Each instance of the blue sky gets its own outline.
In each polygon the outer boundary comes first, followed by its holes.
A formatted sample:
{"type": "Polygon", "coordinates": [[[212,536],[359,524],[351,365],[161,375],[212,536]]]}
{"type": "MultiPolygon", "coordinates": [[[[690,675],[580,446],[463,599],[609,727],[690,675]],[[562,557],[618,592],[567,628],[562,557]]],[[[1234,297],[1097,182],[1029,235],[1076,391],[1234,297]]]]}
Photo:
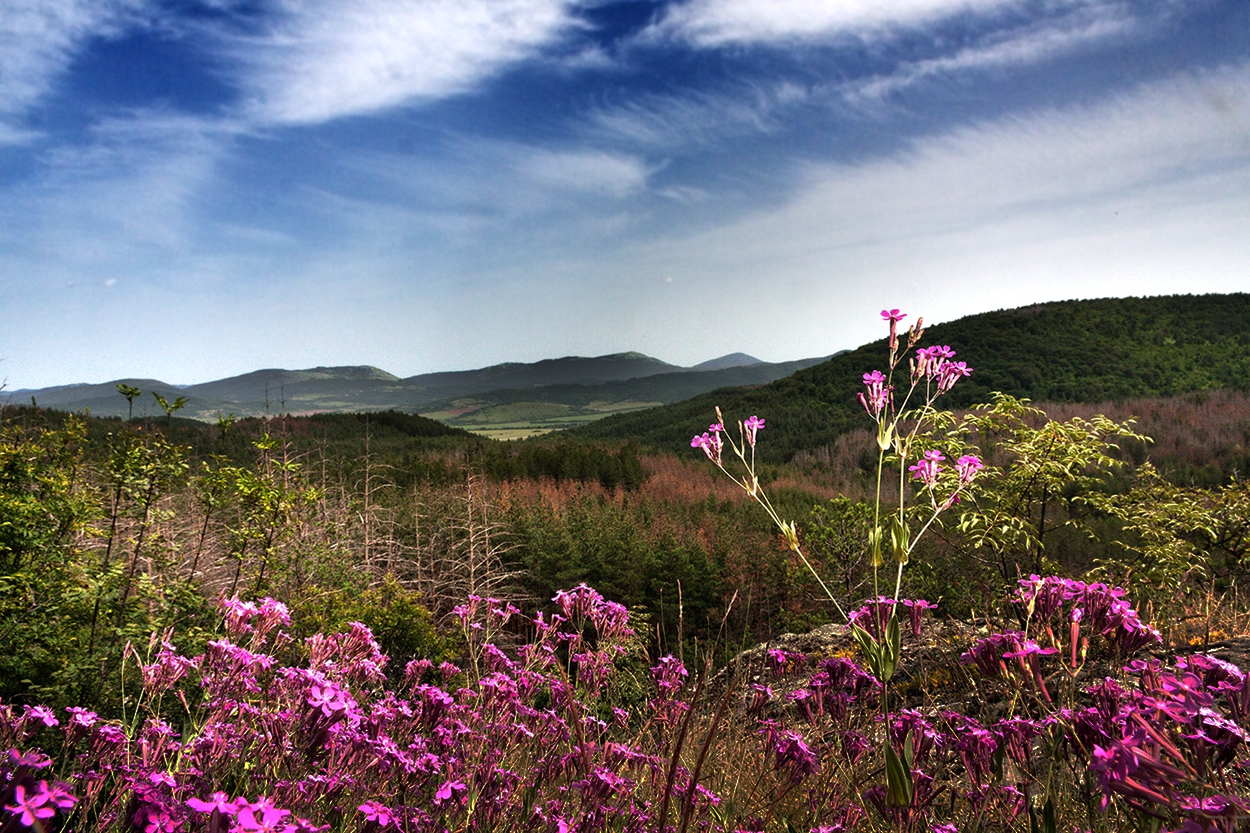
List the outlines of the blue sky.
{"type": "Polygon", "coordinates": [[[0,375],[10,390],[138,376],[188,384],[262,368],[371,363],[400,375],[633,349],[682,365],[741,350],[772,362],[825,354],[880,336],[879,309],[896,306],[935,322],[986,310],[1067,298],[1250,290],[1250,4],[1242,0],[324,0],[1,0],[0,32],[0,375]]]}

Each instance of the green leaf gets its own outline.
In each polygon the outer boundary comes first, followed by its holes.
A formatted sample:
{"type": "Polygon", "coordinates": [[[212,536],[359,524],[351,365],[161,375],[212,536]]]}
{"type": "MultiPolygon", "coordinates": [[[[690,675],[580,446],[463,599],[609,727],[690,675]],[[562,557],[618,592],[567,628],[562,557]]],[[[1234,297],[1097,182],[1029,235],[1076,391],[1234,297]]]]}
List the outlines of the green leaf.
{"type": "Polygon", "coordinates": [[[910,531],[905,521],[900,516],[893,516],[890,532],[892,552],[897,563],[907,565],[909,558],[909,551],[908,547],[910,535],[910,531]]]}
{"type": "Polygon", "coordinates": [[[911,806],[914,796],[914,785],[910,770],[887,742],[885,749],[885,755],[887,783],[886,800],[887,806],[895,808],[905,808],[911,806]]]}
{"type": "Polygon", "coordinates": [[[882,655],[881,646],[871,634],[857,624],[851,623],[851,630],[861,649],[870,668],[877,677],[884,682],[882,676],[882,655]]]}
{"type": "Polygon", "coordinates": [[[881,682],[887,682],[894,674],[897,668],[901,653],[901,630],[896,613],[892,611],[891,616],[886,626],[882,649],[881,667],[882,674],[878,675],[881,682]]]}
{"type": "Polygon", "coordinates": [[[1042,827],[1042,833],[1057,833],[1057,822],[1053,799],[1048,797],[1043,808],[1041,829],[1042,827]]]}
{"type": "Polygon", "coordinates": [[[878,526],[869,531],[869,545],[871,564],[875,567],[881,567],[884,563],[882,552],[884,534],[884,530],[878,526]]]}
{"type": "Polygon", "coordinates": [[[999,783],[1002,779],[1004,771],[1004,759],[1006,748],[1005,743],[1000,743],[991,756],[991,773],[994,778],[994,783],[999,783]]]}

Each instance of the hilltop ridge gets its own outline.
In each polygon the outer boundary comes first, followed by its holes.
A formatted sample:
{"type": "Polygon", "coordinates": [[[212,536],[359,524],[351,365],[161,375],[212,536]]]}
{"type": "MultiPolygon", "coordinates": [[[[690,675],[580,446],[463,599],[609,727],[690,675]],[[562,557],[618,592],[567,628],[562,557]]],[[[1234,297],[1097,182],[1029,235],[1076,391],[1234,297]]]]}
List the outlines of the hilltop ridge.
{"type": "Polygon", "coordinates": [[[178,415],[210,422],[220,413],[247,416],[393,410],[436,414],[451,424],[480,425],[483,418],[493,418],[491,408],[516,406],[519,402],[551,411],[558,417],[549,427],[565,427],[616,412],[674,402],[723,385],[764,383],[820,361],[820,357],[772,365],[737,352],[690,368],[674,365],[638,352],[624,352],[595,357],[568,356],[529,363],[509,362],[471,370],[428,373],[402,378],[372,365],[319,367],[297,370],[268,368],[198,384],[176,385],[155,379],[125,379],[5,392],[5,400],[23,404],[33,397],[40,406],[70,411],[87,411],[98,416],[127,416],[131,407],[116,389],[120,383],[143,391],[134,401],[134,416],[161,413],[151,393],[171,401],[184,396],[187,402],[178,415]]]}
{"type": "MultiPolygon", "coordinates": [[[[1095,402],[1141,396],[1168,396],[1214,389],[1250,390],[1250,293],[1214,295],[1184,295],[1051,302],[978,314],[926,327],[922,345],[949,344],[975,370],[942,401],[945,407],[964,407],[987,400],[993,391],[1049,402],[1095,402]]],[[[706,428],[719,404],[727,421],[757,414],[768,419],[768,436],[757,452],[773,462],[788,460],[800,451],[827,446],[842,434],[867,423],[856,398],[863,373],[884,367],[887,350],[885,337],[761,387],[724,389],[648,411],[613,416],[577,430],[578,435],[602,439],[632,439],[670,450],[688,449],[690,436],[706,428]]],[[[915,310],[905,324],[924,311],[915,310]]]]}

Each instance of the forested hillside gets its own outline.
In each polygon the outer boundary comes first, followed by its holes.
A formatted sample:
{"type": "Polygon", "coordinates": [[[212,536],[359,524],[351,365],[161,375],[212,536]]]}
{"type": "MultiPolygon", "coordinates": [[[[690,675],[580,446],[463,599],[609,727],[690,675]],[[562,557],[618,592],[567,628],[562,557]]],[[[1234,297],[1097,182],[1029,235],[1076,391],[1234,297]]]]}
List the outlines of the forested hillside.
{"type": "MultiPolygon", "coordinates": [[[[986,400],[992,391],[1048,402],[1097,402],[1219,389],[1250,390],[1250,293],[1058,302],[971,316],[926,328],[923,343],[950,345],[975,371],[951,393],[947,407],[962,407],[986,400]]],[[[576,430],[577,435],[603,439],[626,438],[674,451],[688,446],[690,437],[706,428],[719,404],[729,421],[755,414],[768,418],[770,444],[760,452],[771,462],[786,461],[802,450],[829,445],[839,436],[863,424],[863,412],[854,396],[862,389],[861,374],[880,367],[886,350],[884,339],[833,357],[828,361],[762,387],[722,389],[662,408],[608,418],[576,430]]],[[[914,323],[917,310],[903,324],[914,323]]]]}

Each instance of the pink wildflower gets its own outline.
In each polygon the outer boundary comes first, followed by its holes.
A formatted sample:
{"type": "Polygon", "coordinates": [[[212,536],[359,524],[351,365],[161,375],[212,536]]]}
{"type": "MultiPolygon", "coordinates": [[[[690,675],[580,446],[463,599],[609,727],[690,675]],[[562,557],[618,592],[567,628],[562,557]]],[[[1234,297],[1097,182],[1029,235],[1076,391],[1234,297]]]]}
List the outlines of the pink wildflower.
{"type": "Polygon", "coordinates": [[[891,352],[891,362],[898,345],[897,334],[897,328],[898,322],[905,318],[907,314],[901,313],[898,308],[880,311],[883,319],[888,321],[890,329],[889,338],[889,348],[891,352]]]}
{"type": "Polygon", "coordinates": [[[935,487],[939,475],[942,469],[939,463],[945,459],[941,452],[936,450],[925,451],[922,459],[908,469],[913,473],[913,478],[922,481],[927,488],[935,487]]]}
{"type": "Polygon", "coordinates": [[[983,467],[982,461],[977,457],[973,455],[964,455],[959,458],[956,465],[959,477],[960,486],[965,486],[971,483],[976,476],[978,471],[983,467]]]}
{"type": "Polygon", "coordinates": [[[376,801],[371,801],[366,802],[358,807],[359,811],[364,814],[367,821],[376,822],[379,826],[384,827],[390,824],[393,820],[390,809],[384,805],[376,801]]]}
{"type": "Polygon", "coordinates": [[[875,370],[870,373],[863,374],[863,380],[868,392],[858,394],[858,399],[873,419],[879,419],[881,414],[892,401],[893,386],[886,384],[887,378],[881,371],[875,370]]]}
{"type": "Polygon", "coordinates": [[[757,431],[765,427],[765,420],[753,414],[745,421],[744,426],[747,441],[752,448],[755,447],[757,431]]]}
{"type": "Polygon", "coordinates": [[[25,827],[34,827],[37,819],[44,819],[52,817],[55,813],[55,809],[49,803],[50,795],[46,781],[40,781],[40,791],[28,798],[24,784],[18,784],[14,789],[15,805],[5,805],[5,809],[12,814],[19,816],[19,820],[25,827]]]}
{"type": "Polygon", "coordinates": [[[441,804],[453,798],[456,794],[465,792],[467,788],[464,782],[457,780],[448,780],[441,785],[436,792],[434,800],[436,804],[441,804]]]}

